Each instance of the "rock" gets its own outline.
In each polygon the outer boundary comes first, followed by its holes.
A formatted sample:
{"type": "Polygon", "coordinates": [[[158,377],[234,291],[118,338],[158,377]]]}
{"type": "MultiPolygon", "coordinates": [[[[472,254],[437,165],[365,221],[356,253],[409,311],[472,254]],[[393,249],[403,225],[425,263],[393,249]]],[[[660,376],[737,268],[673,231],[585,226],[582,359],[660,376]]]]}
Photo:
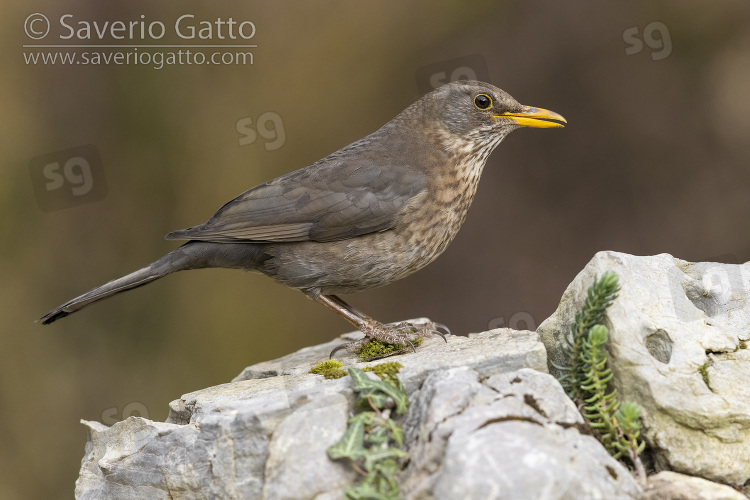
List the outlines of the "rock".
{"type": "Polygon", "coordinates": [[[643,500],[747,500],[747,497],[727,485],[718,484],[704,479],[685,475],[669,471],[663,471],[648,478],[648,488],[645,490],[643,500]]]}
{"type": "Polygon", "coordinates": [[[635,401],[642,406],[646,440],[653,453],[657,470],[669,469],[740,487],[750,480],[750,383],[750,350],[746,349],[750,334],[750,263],[739,265],[708,263],[690,263],[665,254],[648,257],[639,257],[613,252],[599,252],[567,288],[556,312],[537,329],[553,362],[561,363],[560,343],[581,306],[595,275],[611,270],[619,275],[621,288],[619,297],[607,312],[610,358],[614,384],[621,399],[635,401]]]}
{"type": "MultiPolygon", "coordinates": [[[[352,483],[357,475],[348,464],[329,460],[325,450],[342,436],[354,402],[349,377],[331,381],[307,372],[312,365],[326,358],[334,345],[358,336],[355,334],[297,352],[274,361],[261,363],[248,368],[233,382],[187,394],[170,404],[171,412],[166,422],[161,423],[138,417],[132,417],[108,427],[96,422],[86,422],[90,435],[76,488],[76,497],[82,499],[184,499],[221,498],[225,499],[284,498],[328,499],[342,498],[344,488],[352,483]]],[[[398,361],[404,365],[400,377],[408,393],[413,395],[431,374],[458,367],[486,380],[524,367],[546,372],[546,354],[537,334],[529,331],[491,330],[468,338],[449,336],[447,345],[439,338],[427,338],[417,352],[398,356],[398,361]]],[[[347,367],[372,365],[377,363],[359,363],[351,354],[338,357],[347,367]]],[[[577,417],[569,403],[561,410],[571,422],[577,417]]],[[[540,399],[538,408],[547,408],[548,403],[540,399]]]]}
{"type": "MultiPolygon", "coordinates": [[[[639,257],[601,251],[568,287],[556,312],[534,332],[499,329],[465,337],[427,338],[418,351],[391,358],[405,365],[399,374],[411,402],[403,424],[410,461],[399,479],[404,499],[621,499],[738,499],[744,497],[733,488],[700,477],[742,488],[750,479],[750,328],[750,265],[692,264],[666,255],[639,257]],[[585,432],[580,414],[548,371],[545,344],[552,360],[561,363],[560,344],[596,275],[609,270],[619,274],[622,291],[608,312],[610,362],[620,399],[636,401],[643,407],[644,434],[659,474],[650,477],[644,493],[624,466],[611,458],[599,443],[585,432]]],[[[166,423],[133,416],[110,427],[88,421],[89,436],[75,493],[79,499],[203,499],[343,499],[343,490],[360,476],[347,463],[328,460],[326,449],[341,438],[355,404],[349,377],[331,381],[306,372],[340,343],[362,337],[355,333],[247,368],[232,382],[187,394],[172,402],[166,423]]],[[[368,366],[351,355],[338,352],[344,368],[368,366]]]]}
{"type": "MultiPolygon", "coordinates": [[[[404,354],[393,358],[404,365],[399,377],[409,393],[417,389],[431,371],[453,367],[469,366],[486,375],[505,372],[524,367],[532,368],[547,373],[547,358],[545,350],[537,334],[526,331],[507,329],[495,329],[466,337],[458,336],[450,336],[447,344],[439,338],[428,338],[415,353],[404,354]]],[[[310,367],[322,360],[327,359],[332,349],[343,342],[360,339],[365,335],[359,332],[352,332],[326,343],[305,348],[286,356],[270,361],[263,362],[246,368],[233,382],[267,376],[307,374],[310,367]]],[[[339,351],[336,357],[354,367],[357,360],[354,355],[339,351]]],[[[425,317],[408,321],[415,322],[426,321],[425,317]]],[[[372,363],[365,363],[360,366],[375,364],[383,361],[372,363]]]]}
{"type": "Polygon", "coordinates": [[[263,489],[263,499],[291,499],[300,498],[300,492],[306,492],[311,498],[323,493],[341,493],[352,481],[356,474],[345,463],[329,461],[325,451],[340,439],[346,429],[349,416],[349,400],[340,394],[333,393],[322,395],[301,406],[284,418],[274,430],[268,448],[263,489]],[[321,478],[325,478],[325,490],[320,490],[321,478]]]}
{"type": "Polygon", "coordinates": [[[404,498],[423,499],[596,499],[640,499],[640,489],[626,468],[611,458],[597,440],[579,432],[578,426],[583,423],[580,415],[557,381],[550,375],[526,369],[484,377],[471,368],[462,367],[433,372],[413,398],[413,405],[405,425],[406,441],[412,457],[403,479],[404,498]]]}

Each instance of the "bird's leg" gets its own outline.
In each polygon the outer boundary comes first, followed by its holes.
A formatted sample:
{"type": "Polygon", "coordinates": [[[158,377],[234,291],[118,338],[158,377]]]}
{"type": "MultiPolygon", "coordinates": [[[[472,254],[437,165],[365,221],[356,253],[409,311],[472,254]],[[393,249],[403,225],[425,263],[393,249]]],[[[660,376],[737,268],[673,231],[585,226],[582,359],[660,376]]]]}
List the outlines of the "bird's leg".
{"type": "Polygon", "coordinates": [[[388,344],[409,345],[416,352],[411,340],[431,334],[437,334],[447,341],[442,333],[437,329],[441,328],[450,334],[449,329],[444,325],[432,322],[418,324],[414,323],[404,322],[389,324],[382,324],[353,307],[335,295],[321,295],[310,298],[327,307],[345,319],[365,334],[365,338],[337,346],[331,353],[330,358],[336,352],[343,348],[352,353],[373,339],[377,339],[388,344]]]}

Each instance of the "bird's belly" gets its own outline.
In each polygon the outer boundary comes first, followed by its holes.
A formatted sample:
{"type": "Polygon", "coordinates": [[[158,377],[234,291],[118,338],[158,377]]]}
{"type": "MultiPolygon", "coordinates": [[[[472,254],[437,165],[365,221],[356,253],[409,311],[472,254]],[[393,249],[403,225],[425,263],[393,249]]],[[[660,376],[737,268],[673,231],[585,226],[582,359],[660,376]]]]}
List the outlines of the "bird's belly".
{"type": "Polygon", "coordinates": [[[414,200],[413,204],[405,209],[400,220],[393,229],[333,242],[301,242],[269,245],[267,253],[273,257],[265,262],[258,270],[288,286],[301,289],[307,293],[342,294],[378,287],[405,277],[421,269],[440,255],[455,237],[465,219],[476,189],[477,174],[459,193],[440,190],[414,200]]]}
{"type": "Polygon", "coordinates": [[[410,275],[431,262],[447,247],[456,232],[442,224],[436,224],[420,231],[410,228],[402,231],[390,230],[340,241],[320,243],[310,242],[272,245],[267,252],[273,256],[259,270],[286,285],[314,293],[333,294],[344,294],[381,286],[410,275]]]}

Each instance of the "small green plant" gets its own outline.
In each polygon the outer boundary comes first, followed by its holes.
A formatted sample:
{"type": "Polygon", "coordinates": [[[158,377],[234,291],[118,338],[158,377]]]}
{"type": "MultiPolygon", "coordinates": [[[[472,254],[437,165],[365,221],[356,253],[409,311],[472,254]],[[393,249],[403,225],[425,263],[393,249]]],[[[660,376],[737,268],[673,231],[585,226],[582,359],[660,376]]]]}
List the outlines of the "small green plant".
{"type": "Polygon", "coordinates": [[[606,310],[616,299],[619,289],[618,278],[615,273],[609,271],[604,273],[600,279],[594,278],[594,282],[589,288],[581,311],[577,313],[569,336],[565,336],[562,351],[566,359],[567,365],[563,366],[553,365],[563,372],[560,382],[574,401],[580,403],[583,395],[582,390],[583,382],[586,376],[587,364],[583,358],[583,344],[593,326],[603,322],[606,310]]]}
{"type": "Polygon", "coordinates": [[[608,366],[608,328],[602,324],[607,309],[617,297],[619,286],[617,274],[607,271],[589,287],[582,309],[576,316],[569,335],[565,339],[562,350],[567,362],[564,366],[553,364],[562,374],[560,381],[602,443],[616,460],[626,455],[634,465],[638,479],[645,482],[645,471],[639,456],[646,444],[638,439],[641,431],[640,406],[633,402],[618,402],[616,389],[608,390],[613,375],[608,366]]]}
{"type": "Polygon", "coordinates": [[[586,377],[581,387],[584,395],[583,415],[597,432],[603,445],[608,449],[615,459],[626,456],[638,467],[638,455],[644,450],[645,442],[638,440],[641,428],[640,419],[641,408],[635,403],[627,401],[621,404],[617,399],[615,389],[607,393],[607,386],[613,375],[607,365],[607,351],[608,329],[602,325],[595,325],[584,342],[582,356],[587,363],[586,377]]]}
{"type": "Polygon", "coordinates": [[[403,431],[398,422],[392,418],[393,414],[404,415],[408,407],[408,401],[405,389],[396,375],[402,366],[398,363],[385,363],[370,368],[381,380],[370,379],[363,371],[356,368],[349,368],[353,391],[358,395],[357,406],[365,408],[348,420],[349,426],[339,442],[327,449],[328,455],[332,460],[348,459],[354,468],[365,478],[360,484],[347,488],[344,493],[347,499],[352,500],[374,499],[383,500],[398,500],[399,488],[395,478],[400,470],[398,460],[406,458],[407,454],[399,448],[403,445],[403,431]]]}
{"type": "Polygon", "coordinates": [[[336,360],[327,360],[320,362],[309,370],[309,373],[323,375],[327,379],[335,379],[347,376],[348,372],[342,369],[342,363],[336,360]]]}
{"type": "MultiPolygon", "coordinates": [[[[356,353],[361,361],[370,361],[394,355],[407,350],[411,350],[411,345],[391,344],[373,338],[371,341],[359,348],[359,349],[356,353]]],[[[413,340],[412,343],[417,348],[422,342],[424,338],[420,337],[413,340]]]]}

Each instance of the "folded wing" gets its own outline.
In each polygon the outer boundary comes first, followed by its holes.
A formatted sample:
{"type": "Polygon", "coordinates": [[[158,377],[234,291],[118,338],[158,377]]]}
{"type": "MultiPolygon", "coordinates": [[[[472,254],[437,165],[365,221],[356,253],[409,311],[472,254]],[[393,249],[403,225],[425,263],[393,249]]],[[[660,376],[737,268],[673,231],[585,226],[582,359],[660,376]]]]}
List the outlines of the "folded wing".
{"type": "Polygon", "coordinates": [[[425,177],[423,173],[407,165],[377,165],[370,162],[357,162],[353,164],[330,162],[318,164],[291,173],[247,191],[223,206],[203,225],[173,232],[167,235],[165,239],[223,242],[260,242],[333,241],[389,229],[394,226],[402,209],[425,189],[425,177]]]}

